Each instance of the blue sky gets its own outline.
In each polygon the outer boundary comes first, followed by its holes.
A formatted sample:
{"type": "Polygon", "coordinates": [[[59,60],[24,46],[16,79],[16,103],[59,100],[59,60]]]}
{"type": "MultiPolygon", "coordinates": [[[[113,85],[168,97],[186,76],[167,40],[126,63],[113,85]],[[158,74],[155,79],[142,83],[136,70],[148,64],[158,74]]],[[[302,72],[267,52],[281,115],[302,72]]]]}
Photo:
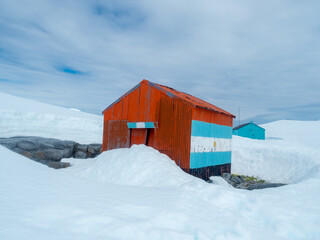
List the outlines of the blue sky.
{"type": "Polygon", "coordinates": [[[240,106],[241,122],[251,120],[262,123],[280,119],[320,120],[320,1],[280,1],[276,0],[260,1],[228,1],[202,0],[153,1],[141,0],[132,1],[58,0],[47,1],[33,0],[0,0],[0,91],[60,106],[76,108],[99,115],[103,109],[143,79],[166,85],[204,99],[236,115],[240,106]]]}

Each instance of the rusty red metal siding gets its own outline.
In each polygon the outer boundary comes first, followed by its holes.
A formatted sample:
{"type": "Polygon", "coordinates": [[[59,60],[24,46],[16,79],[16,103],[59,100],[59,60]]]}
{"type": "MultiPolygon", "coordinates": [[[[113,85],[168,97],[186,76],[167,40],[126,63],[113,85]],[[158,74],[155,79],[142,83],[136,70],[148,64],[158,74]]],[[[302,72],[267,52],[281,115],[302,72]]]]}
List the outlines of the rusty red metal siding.
{"type": "Polygon", "coordinates": [[[191,123],[192,109],[190,105],[182,100],[174,97],[170,97],[163,94],[161,94],[160,101],[159,126],[155,133],[156,144],[155,148],[161,152],[167,155],[176,162],[176,164],[182,168],[189,168],[190,150],[191,127],[191,123]]]}
{"type": "Polygon", "coordinates": [[[134,129],[130,129],[130,146],[131,146],[135,144],[142,144],[147,145],[147,137],[148,129],[141,129],[138,128],[134,129]]]}
{"type": "Polygon", "coordinates": [[[108,120],[106,123],[106,127],[104,131],[105,134],[106,132],[107,147],[108,149],[127,148],[130,146],[130,132],[127,126],[127,120],[108,120]]]}
{"type": "Polygon", "coordinates": [[[232,127],[233,125],[233,116],[231,115],[227,115],[223,113],[218,112],[209,110],[204,108],[199,107],[195,107],[192,112],[192,120],[196,120],[204,122],[213,123],[215,124],[228,126],[232,127]]]}

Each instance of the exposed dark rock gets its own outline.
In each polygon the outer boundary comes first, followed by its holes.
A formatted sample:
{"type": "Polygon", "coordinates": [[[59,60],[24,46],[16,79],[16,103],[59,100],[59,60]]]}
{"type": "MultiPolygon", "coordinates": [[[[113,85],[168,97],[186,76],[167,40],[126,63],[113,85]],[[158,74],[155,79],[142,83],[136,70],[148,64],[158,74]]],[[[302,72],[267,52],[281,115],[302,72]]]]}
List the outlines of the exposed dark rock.
{"type": "Polygon", "coordinates": [[[81,144],[77,144],[75,145],[76,151],[78,151],[86,153],[88,148],[88,146],[86,145],[81,144]]]}
{"type": "Polygon", "coordinates": [[[287,184],[277,183],[259,183],[257,184],[258,183],[249,185],[247,189],[250,190],[258,189],[271,188],[280,187],[285,185],[287,184]]]}
{"type": "Polygon", "coordinates": [[[88,152],[91,152],[93,154],[98,153],[101,149],[101,144],[89,144],[88,147],[88,152]]]}
{"type": "Polygon", "coordinates": [[[66,158],[70,158],[72,157],[82,159],[95,157],[101,153],[101,144],[81,144],[71,141],[67,141],[49,138],[35,137],[13,137],[11,138],[0,138],[0,144],[6,147],[11,150],[36,161],[47,165],[48,166],[56,169],[70,166],[70,163],[60,163],[61,159],[66,158]]]}
{"type": "Polygon", "coordinates": [[[33,156],[33,159],[38,160],[47,158],[45,156],[45,152],[41,150],[37,151],[36,151],[33,156]]]}
{"type": "Polygon", "coordinates": [[[47,166],[52,168],[57,169],[63,168],[70,167],[70,163],[66,162],[59,162],[53,161],[50,161],[46,162],[46,164],[47,166]]]}
{"type": "Polygon", "coordinates": [[[239,175],[235,175],[228,173],[223,173],[221,177],[231,185],[236,188],[241,189],[253,190],[258,189],[271,188],[278,187],[286,185],[287,184],[277,183],[269,183],[262,180],[259,180],[255,178],[251,177],[244,177],[239,175]]]}
{"type": "MultiPolygon", "coordinates": [[[[39,144],[35,142],[33,142],[26,140],[28,141],[24,141],[18,142],[17,147],[17,148],[22,149],[28,151],[30,151],[35,150],[39,148],[39,144]]],[[[15,139],[16,141],[18,140],[16,139],[15,139]]]]}
{"type": "Polygon", "coordinates": [[[19,153],[20,154],[28,158],[32,158],[33,157],[32,153],[28,152],[29,151],[20,150],[19,153]]]}
{"type": "Polygon", "coordinates": [[[83,159],[87,158],[87,154],[84,152],[80,151],[76,151],[74,155],[73,156],[74,158],[83,159]]]}

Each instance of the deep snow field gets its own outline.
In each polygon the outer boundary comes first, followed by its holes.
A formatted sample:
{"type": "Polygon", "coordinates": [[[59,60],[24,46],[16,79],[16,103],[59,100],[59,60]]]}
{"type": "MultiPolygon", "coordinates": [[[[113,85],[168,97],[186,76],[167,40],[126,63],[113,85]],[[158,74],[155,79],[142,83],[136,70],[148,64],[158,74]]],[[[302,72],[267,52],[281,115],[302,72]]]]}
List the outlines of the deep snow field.
{"type": "MultiPolygon", "coordinates": [[[[266,239],[270,240],[279,239],[320,239],[320,121],[286,121],[282,120],[263,125],[267,132],[267,141],[254,140],[238,137],[233,137],[232,172],[240,174],[253,175],[270,181],[290,184],[283,187],[250,191],[231,188],[219,177],[213,177],[215,184],[210,184],[185,173],[168,157],[151,148],[142,145],[105,152],[94,159],[67,159],[63,160],[72,163],[72,167],[58,170],[52,169],[28,159],[0,146],[0,240],[13,239],[87,239],[181,239],[185,240],[206,239],[266,239]]],[[[23,135],[50,137],[76,141],[82,143],[100,143],[102,139],[102,117],[40,103],[0,93],[0,137],[23,135]]]]}

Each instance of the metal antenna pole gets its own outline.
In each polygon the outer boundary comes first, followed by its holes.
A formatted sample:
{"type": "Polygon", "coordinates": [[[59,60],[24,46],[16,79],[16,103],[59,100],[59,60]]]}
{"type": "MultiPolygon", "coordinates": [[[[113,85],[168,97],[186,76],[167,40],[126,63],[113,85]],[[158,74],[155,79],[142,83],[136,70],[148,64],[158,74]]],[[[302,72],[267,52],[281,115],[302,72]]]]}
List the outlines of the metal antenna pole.
{"type": "Polygon", "coordinates": [[[238,120],[239,124],[237,125],[240,125],[240,106],[238,106],[238,113],[239,119],[238,120]]]}

